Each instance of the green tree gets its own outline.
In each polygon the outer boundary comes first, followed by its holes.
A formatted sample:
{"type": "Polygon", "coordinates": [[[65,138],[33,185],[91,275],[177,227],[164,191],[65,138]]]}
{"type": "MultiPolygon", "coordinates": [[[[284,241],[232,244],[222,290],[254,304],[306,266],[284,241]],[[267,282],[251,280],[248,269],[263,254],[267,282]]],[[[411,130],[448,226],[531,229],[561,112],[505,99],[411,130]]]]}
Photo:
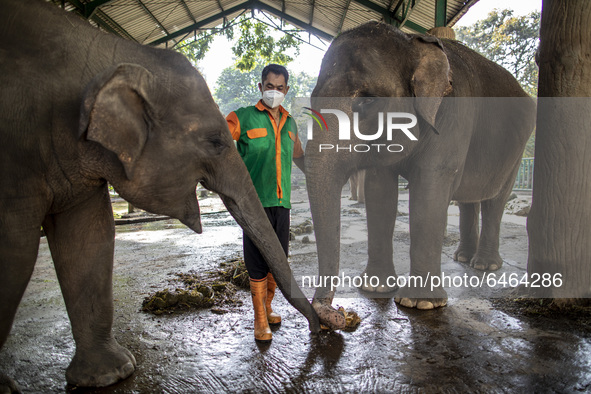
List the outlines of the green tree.
{"type": "Polygon", "coordinates": [[[299,47],[301,42],[291,34],[284,34],[278,39],[274,38],[271,32],[271,27],[267,24],[257,20],[251,19],[245,19],[238,25],[239,33],[239,37],[232,50],[236,58],[236,69],[243,71],[250,71],[254,69],[259,61],[266,63],[273,63],[285,65],[294,60],[288,53],[295,50],[295,56],[299,55],[299,47]]]}
{"type": "Polygon", "coordinates": [[[491,60],[504,67],[514,75],[526,92],[533,96],[537,95],[538,70],[535,61],[535,54],[539,44],[540,13],[535,11],[525,16],[514,16],[513,10],[500,10],[494,9],[485,19],[481,20],[470,26],[458,28],[456,32],[457,38],[471,48],[491,60]]]}
{"type": "Polygon", "coordinates": [[[286,65],[293,60],[293,56],[299,55],[299,48],[302,42],[298,36],[298,32],[294,32],[273,34],[274,31],[280,31],[279,27],[288,28],[274,18],[267,16],[269,23],[252,17],[241,16],[236,23],[219,29],[215,29],[208,32],[204,31],[189,38],[178,44],[175,49],[185,55],[195,66],[204,58],[216,35],[224,34],[229,41],[236,39],[232,47],[232,51],[235,56],[235,65],[237,69],[245,72],[252,71],[260,62],[265,64],[272,63],[286,65]]]}
{"type": "Polygon", "coordinates": [[[201,32],[193,38],[184,41],[178,45],[175,49],[179,52],[185,55],[191,62],[194,65],[198,64],[198,62],[204,58],[214,38],[214,35],[208,34],[201,32]]]}
{"type": "MultiPolygon", "coordinates": [[[[527,93],[537,97],[538,69],[534,59],[539,43],[540,13],[536,11],[524,16],[514,16],[512,10],[500,10],[494,9],[485,19],[481,20],[470,26],[457,28],[456,33],[457,38],[471,48],[491,60],[504,67],[513,74],[527,93]]],[[[523,157],[534,157],[535,131],[528,141],[524,152],[523,157]]]]}
{"type": "Polygon", "coordinates": [[[258,64],[250,71],[246,72],[242,72],[233,66],[223,69],[216,82],[217,87],[214,92],[213,96],[223,114],[226,115],[235,110],[241,107],[253,105],[261,98],[261,94],[258,88],[258,83],[260,82],[262,70],[264,66],[263,64],[258,64]]]}

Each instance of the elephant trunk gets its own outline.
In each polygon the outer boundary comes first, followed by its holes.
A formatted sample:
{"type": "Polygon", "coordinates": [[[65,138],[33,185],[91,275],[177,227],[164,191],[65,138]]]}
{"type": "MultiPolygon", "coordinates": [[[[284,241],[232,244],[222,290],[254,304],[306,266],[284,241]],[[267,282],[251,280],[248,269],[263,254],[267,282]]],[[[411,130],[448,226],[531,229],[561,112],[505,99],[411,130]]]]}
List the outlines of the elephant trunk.
{"type": "Polygon", "coordinates": [[[288,302],[308,319],[310,332],[317,333],[320,329],[318,317],[314,309],[297,284],[287,260],[285,253],[263,209],[246,167],[235,149],[223,161],[222,168],[217,169],[216,173],[225,175],[221,177],[217,176],[211,182],[207,180],[207,188],[218,193],[230,213],[242,228],[247,236],[253,241],[267,262],[279,288],[288,302]]]}

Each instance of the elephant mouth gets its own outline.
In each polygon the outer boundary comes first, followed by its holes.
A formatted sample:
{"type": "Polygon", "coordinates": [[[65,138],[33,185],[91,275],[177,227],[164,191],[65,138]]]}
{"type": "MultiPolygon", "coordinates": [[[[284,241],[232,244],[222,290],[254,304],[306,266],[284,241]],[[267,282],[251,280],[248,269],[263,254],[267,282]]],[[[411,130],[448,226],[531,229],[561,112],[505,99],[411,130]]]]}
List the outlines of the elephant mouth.
{"type": "Polygon", "coordinates": [[[198,234],[202,234],[202,227],[200,211],[199,203],[197,197],[196,193],[191,196],[187,202],[186,206],[187,208],[182,216],[178,218],[182,223],[198,234]]]}
{"type": "Polygon", "coordinates": [[[199,234],[203,233],[202,232],[202,226],[199,213],[195,214],[197,215],[192,215],[184,217],[185,218],[180,219],[181,222],[195,232],[199,234]]]}

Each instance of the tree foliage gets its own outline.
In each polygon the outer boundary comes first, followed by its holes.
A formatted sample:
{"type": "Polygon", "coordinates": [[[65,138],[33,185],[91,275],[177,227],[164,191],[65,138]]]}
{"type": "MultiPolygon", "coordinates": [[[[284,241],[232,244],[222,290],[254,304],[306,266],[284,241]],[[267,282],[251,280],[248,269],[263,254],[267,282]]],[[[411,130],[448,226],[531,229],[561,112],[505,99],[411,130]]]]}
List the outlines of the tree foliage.
{"type": "Polygon", "coordinates": [[[259,61],[263,63],[273,63],[285,65],[294,60],[288,53],[295,50],[295,56],[299,55],[299,47],[301,42],[293,36],[289,34],[284,34],[278,39],[273,37],[270,26],[262,22],[251,19],[245,19],[238,25],[239,33],[239,37],[232,50],[236,58],[236,69],[243,71],[250,71],[254,69],[259,61]]]}
{"type": "Polygon", "coordinates": [[[535,61],[535,54],[539,44],[540,13],[536,11],[524,16],[514,16],[513,10],[500,10],[494,9],[485,19],[481,20],[470,26],[458,28],[456,32],[457,38],[468,46],[489,59],[504,67],[514,75],[526,92],[533,96],[537,95],[538,70],[535,61]]]}
{"type": "MultiPolygon", "coordinates": [[[[504,67],[513,74],[527,93],[537,97],[538,69],[534,59],[539,43],[540,13],[536,11],[524,16],[514,16],[512,10],[500,10],[494,9],[485,19],[481,20],[470,26],[457,28],[456,33],[457,38],[471,48],[491,60],[504,67]]],[[[534,157],[535,131],[528,141],[522,157],[534,157]]]]}
{"type": "Polygon", "coordinates": [[[258,88],[258,83],[260,82],[262,70],[265,65],[257,64],[250,72],[242,72],[235,67],[230,67],[223,69],[216,82],[217,87],[214,92],[213,96],[221,110],[222,114],[226,115],[235,110],[241,107],[253,105],[261,98],[261,94],[258,88]]]}
{"type": "Polygon", "coordinates": [[[199,34],[195,34],[195,36],[180,43],[176,48],[176,50],[183,54],[195,65],[204,58],[212,43],[215,37],[213,34],[209,34],[205,32],[200,32],[199,34]]]}
{"type": "MultiPolygon", "coordinates": [[[[292,61],[294,56],[299,55],[299,49],[301,42],[293,34],[281,33],[274,34],[278,30],[267,23],[251,17],[241,16],[235,24],[208,33],[202,32],[185,40],[176,46],[176,50],[184,54],[196,65],[203,59],[216,35],[224,34],[228,40],[232,41],[236,38],[231,50],[235,56],[235,67],[242,71],[252,71],[259,64],[275,63],[285,65],[292,61]]],[[[272,18],[267,18],[277,26],[281,25],[272,18]]]]}

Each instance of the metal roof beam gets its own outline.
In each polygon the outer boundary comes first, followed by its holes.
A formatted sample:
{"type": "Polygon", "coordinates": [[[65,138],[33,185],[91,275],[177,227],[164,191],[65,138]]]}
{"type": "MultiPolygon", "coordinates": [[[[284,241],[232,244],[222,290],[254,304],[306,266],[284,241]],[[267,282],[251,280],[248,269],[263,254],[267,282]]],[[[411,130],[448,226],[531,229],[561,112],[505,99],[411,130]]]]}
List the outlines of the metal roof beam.
{"type": "Polygon", "coordinates": [[[79,11],[82,16],[86,19],[90,19],[95,11],[101,6],[110,2],[114,0],[97,0],[91,1],[87,3],[82,3],[78,0],[68,0],[68,2],[75,6],[79,11]]]}
{"type": "Polygon", "coordinates": [[[116,22],[105,13],[100,10],[98,10],[92,15],[91,19],[101,27],[107,31],[119,36],[123,37],[135,42],[139,42],[132,36],[116,22]]]}
{"type": "MultiPolygon", "coordinates": [[[[283,15],[284,14],[286,13],[286,0],[283,0],[282,3],[282,7],[281,11],[283,15]]],[[[283,19],[281,19],[281,28],[283,28],[283,19]]]]}
{"type": "Polygon", "coordinates": [[[84,9],[85,5],[81,3],[77,0],[68,0],[68,2],[72,4],[72,5],[78,9],[78,11],[82,14],[84,13],[84,9]]]}
{"type": "Polygon", "coordinates": [[[395,15],[399,12],[398,11],[403,4],[404,4],[404,0],[398,0],[397,4],[396,5],[393,10],[393,12],[395,15]]]}
{"type": "Polygon", "coordinates": [[[294,17],[284,13],[266,4],[259,1],[253,1],[254,7],[256,9],[263,10],[275,15],[276,16],[284,19],[289,23],[304,29],[319,37],[323,38],[330,41],[335,37],[319,29],[314,27],[307,23],[294,17]]]}
{"type": "Polygon", "coordinates": [[[420,0],[409,1],[409,5],[405,14],[406,18],[402,19],[396,16],[397,10],[402,6],[404,11],[404,0],[400,0],[394,8],[394,12],[368,0],[351,0],[357,3],[364,6],[369,9],[379,13],[383,16],[385,22],[400,27],[405,26],[419,33],[425,33],[428,29],[408,20],[408,18],[413,9],[410,5],[416,6],[420,0]]]}
{"type": "Polygon", "coordinates": [[[158,20],[152,13],[144,4],[141,0],[136,0],[137,2],[144,11],[146,12],[162,31],[164,31],[166,35],[169,35],[169,32],[167,30],[158,20]]]}
{"type": "Polygon", "coordinates": [[[349,8],[351,1],[352,0],[347,0],[344,9],[343,14],[340,21],[339,25],[337,29],[337,34],[340,34],[342,30],[344,23],[346,19],[346,15],[349,9],[349,8]]]}
{"type": "Polygon", "coordinates": [[[289,23],[300,27],[310,32],[315,35],[327,40],[332,40],[334,37],[328,33],[316,28],[305,22],[281,12],[281,11],[259,1],[255,0],[248,0],[248,1],[227,9],[212,16],[204,19],[197,23],[179,30],[173,33],[168,34],[164,37],[163,37],[146,44],[157,46],[173,39],[189,33],[204,26],[211,24],[223,18],[236,12],[250,9],[252,10],[257,9],[269,12],[280,18],[284,19],[289,23]]]}
{"type": "Polygon", "coordinates": [[[413,22],[407,20],[404,25],[404,26],[409,28],[420,34],[424,34],[426,33],[428,29],[424,27],[413,22]]]}
{"type": "Polygon", "coordinates": [[[249,1],[227,9],[212,16],[204,19],[197,23],[179,30],[166,36],[146,44],[149,45],[159,45],[176,38],[191,32],[202,27],[215,22],[220,19],[222,19],[231,14],[236,12],[245,10],[250,8],[252,1],[249,1]]]}
{"type": "Polygon", "coordinates": [[[85,8],[84,13],[85,11],[85,16],[87,19],[90,18],[97,8],[108,3],[112,2],[114,0],[95,0],[85,4],[85,8]]]}
{"type": "Polygon", "coordinates": [[[406,25],[411,15],[418,5],[421,0],[409,0],[406,10],[403,9],[403,19],[399,27],[402,27],[406,25]]]}
{"type": "Polygon", "coordinates": [[[361,5],[382,15],[386,23],[393,24],[392,22],[396,19],[395,14],[387,9],[371,1],[367,0],[352,0],[361,5]]]}
{"type": "Polygon", "coordinates": [[[67,1],[76,8],[78,13],[86,19],[90,19],[96,23],[100,27],[106,31],[111,33],[131,40],[137,42],[137,40],[132,36],[116,22],[105,13],[99,10],[97,10],[99,6],[107,3],[113,0],[96,0],[91,3],[83,4],[76,0],[69,0],[67,1]]]}
{"type": "Polygon", "coordinates": [[[479,0],[468,0],[465,4],[456,14],[452,16],[447,24],[448,28],[454,26],[457,22],[463,15],[467,13],[470,8],[471,7],[476,4],[479,0]]]}
{"type": "MultiPolygon", "coordinates": [[[[185,0],[180,0],[180,1],[188,16],[193,22],[193,23],[197,23],[197,22],[189,8],[186,3],[185,0]]],[[[218,4],[219,2],[219,0],[218,0],[218,4]]]]}
{"type": "Polygon", "coordinates": [[[435,5],[435,27],[445,27],[447,23],[447,0],[436,0],[435,5]]]}

